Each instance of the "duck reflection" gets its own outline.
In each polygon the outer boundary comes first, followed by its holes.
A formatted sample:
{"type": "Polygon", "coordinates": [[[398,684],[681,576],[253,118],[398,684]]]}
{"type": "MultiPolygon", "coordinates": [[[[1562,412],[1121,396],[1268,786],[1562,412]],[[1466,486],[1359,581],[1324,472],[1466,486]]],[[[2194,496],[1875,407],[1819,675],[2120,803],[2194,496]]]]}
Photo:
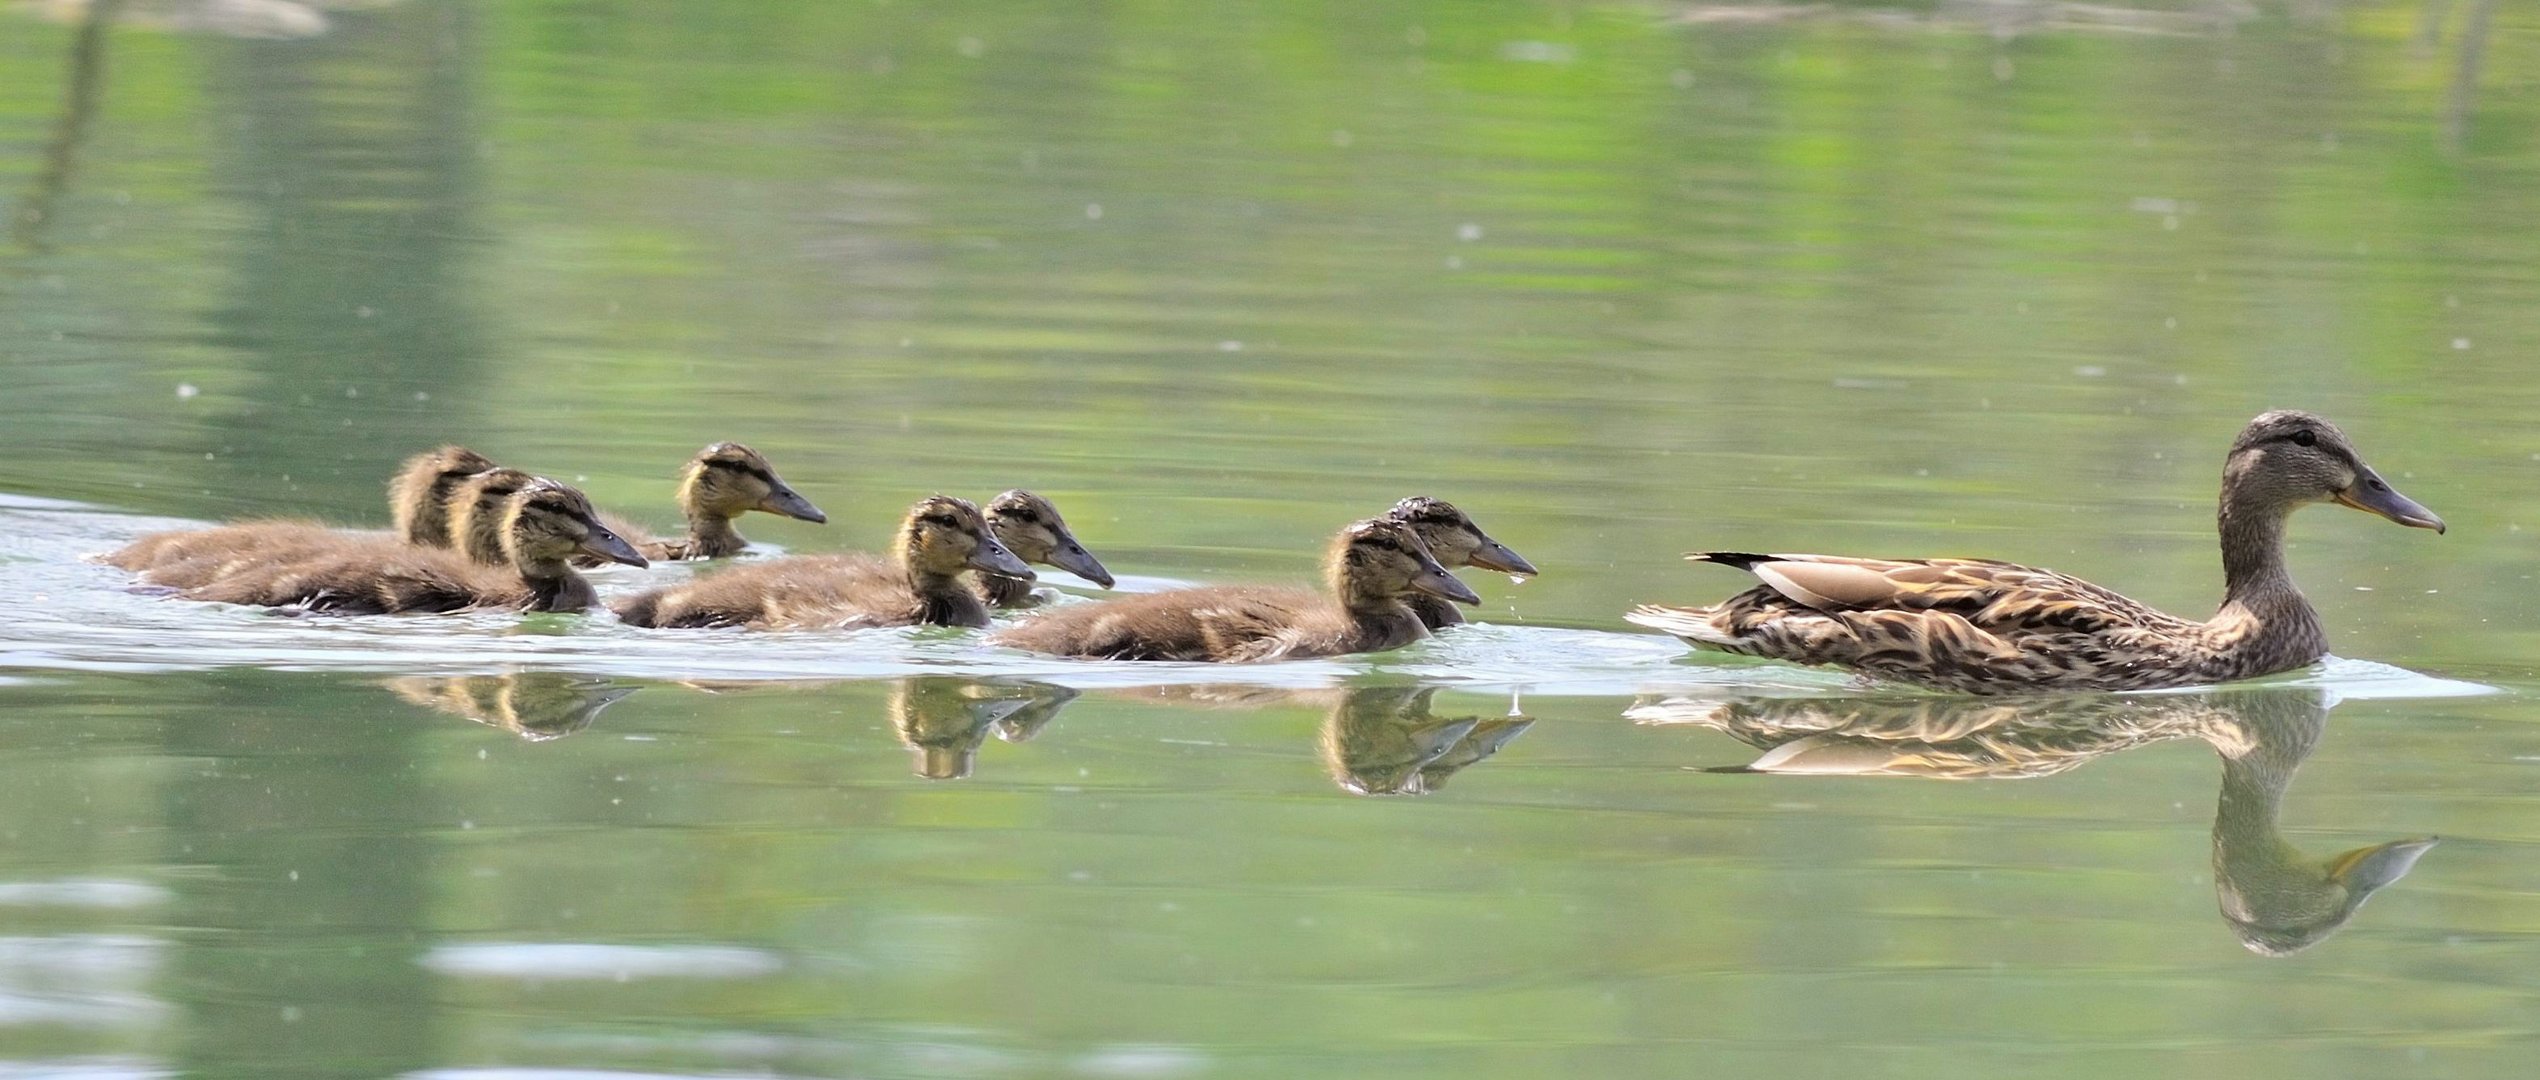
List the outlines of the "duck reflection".
{"type": "Polygon", "coordinates": [[[584,731],[607,706],[632,693],[637,688],[613,686],[603,679],[552,672],[523,672],[507,674],[445,677],[415,676],[391,679],[386,684],[391,691],[408,702],[509,731],[531,741],[548,741],[584,731]]]}
{"type": "Polygon", "coordinates": [[[1726,701],[1644,700],[1626,713],[1638,722],[1708,726],[1765,751],[1751,764],[1721,771],[1815,775],[1872,775],[1959,779],[2013,779],[2052,776],[2109,753],[2181,738],[2202,739],[2220,754],[2223,772],[2212,836],[2217,895],[2221,913],[2243,945],[2262,956],[2285,956],[2308,948],[2338,931],[2372,893],[2402,878],[2437,841],[2432,837],[2395,840],[2314,859],[2285,840],[2279,822],[2282,800],[2294,775],[2322,738],[2333,699],[2319,690],[2284,688],[2187,695],[2040,698],[2026,701],[1925,698],[1767,699],[1726,701]]]}
{"type": "Polygon", "coordinates": [[[1341,692],[1320,730],[1317,749],[1329,775],[1342,790],[1359,795],[1421,795],[1436,792],[1456,773],[1491,757],[1533,725],[1527,717],[1441,717],[1432,713],[1431,702],[1438,686],[1352,687],[1341,692]]]}
{"type": "Polygon", "coordinates": [[[917,677],[898,680],[892,687],[888,707],[894,732],[913,753],[915,774],[928,779],[960,779],[971,775],[979,747],[991,732],[1005,742],[1018,743],[1032,739],[1078,694],[1073,689],[1026,681],[985,681],[956,677],[917,677]]]}

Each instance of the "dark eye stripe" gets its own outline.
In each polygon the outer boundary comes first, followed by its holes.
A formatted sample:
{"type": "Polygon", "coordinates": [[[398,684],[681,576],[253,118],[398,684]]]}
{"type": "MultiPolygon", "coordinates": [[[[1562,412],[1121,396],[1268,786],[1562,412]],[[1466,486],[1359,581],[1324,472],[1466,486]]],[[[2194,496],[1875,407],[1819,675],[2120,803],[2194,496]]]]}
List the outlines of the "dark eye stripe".
{"type": "Polygon", "coordinates": [[[704,463],[707,467],[737,473],[757,479],[771,486],[783,486],[772,471],[748,462],[731,461],[718,459],[710,459],[704,463]]]}

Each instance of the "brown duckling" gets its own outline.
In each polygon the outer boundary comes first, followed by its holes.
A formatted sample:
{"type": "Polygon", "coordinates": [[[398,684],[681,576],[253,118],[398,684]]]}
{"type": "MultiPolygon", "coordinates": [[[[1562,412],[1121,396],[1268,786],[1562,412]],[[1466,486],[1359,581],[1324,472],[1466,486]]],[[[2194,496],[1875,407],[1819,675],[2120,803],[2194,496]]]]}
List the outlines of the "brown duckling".
{"type": "Polygon", "coordinates": [[[646,565],[644,558],[598,522],[596,513],[579,490],[543,479],[512,495],[503,514],[510,571],[476,564],[456,552],[420,547],[395,538],[350,536],[279,558],[239,561],[214,578],[181,594],[187,599],[360,614],[500,609],[580,612],[597,603],[589,583],[573,571],[568,561],[578,554],[598,555],[636,566],[646,565]]]}
{"type": "Polygon", "coordinates": [[[1031,651],[1090,659],[1243,662],[1330,656],[1393,649],[1428,636],[1403,599],[1423,593],[1470,604],[1479,598],[1438,564],[1409,526],[1385,518],[1354,522],[1335,537],[1325,566],[1329,595],[1302,589],[1242,586],[1189,588],[1062,608],[998,635],[999,643],[1031,651]]]}
{"type": "Polygon", "coordinates": [[[162,532],[145,535],[117,550],[98,557],[98,561],[137,573],[149,584],[182,590],[198,586],[238,566],[294,557],[357,537],[385,538],[377,534],[348,533],[311,520],[265,520],[201,529],[162,532]]]}
{"type": "Polygon", "coordinates": [[[985,627],[990,615],[982,600],[959,576],[970,570],[1031,579],[1031,571],[997,540],[979,509],[966,500],[936,494],[912,506],[900,524],[889,563],[863,553],[787,557],[734,568],[693,582],[649,590],[614,605],[621,619],[638,627],[687,628],[739,626],[761,629],[849,628],[918,625],[985,627]]]}
{"type": "MultiPolygon", "coordinates": [[[[1531,563],[1485,533],[1468,515],[1446,501],[1417,495],[1398,502],[1386,516],[1412,526],[1441,566],[1451,571],[1471,566],[1503,573],[1532,577],[1539,573],[1531,563]]],[[[1423,594],[1407,601],[1426,627],[1433,630],[1465,623],[1465,616],[1454,604],[1423,594]]]]}
{"type": "Polygon", "coordinates": [[[495,467],[495,462],[465,447],[450,445],[407,458],[388,486],[394,533],[408,542],[429,547],[450,546],[447,505],[456,487],[469,477],[495,467]]]}
{"type": "MultiPolygon", "coordinates": [[[[984,508],[994,534],[1017,558],[1026,563],[1054,566],[1108,589],[1116,582],[1101,562],[1078,542],[1054,505],[1047,498],[1017,488],[996,496],[984,508]]],[[[1038,602],[1029,580],[982,573],[979,578],[985,602],[996,608],[1030,607],[1038,602]]]]}
{"type": "Polygon", "coordinates": [[[676,561],[727,557],[748,548],[748,542],[735,529],[732,521],[746,512],[759,511],[819,524],[828,521],[824,513],[784,482],[761,453],[735,442],[719,442],[702,448],[683,469],[676,500],[688,527],[685,538],[668,540],[652,538],[643,527],[605,513],[601,519],[650,559],[676,561]]]}

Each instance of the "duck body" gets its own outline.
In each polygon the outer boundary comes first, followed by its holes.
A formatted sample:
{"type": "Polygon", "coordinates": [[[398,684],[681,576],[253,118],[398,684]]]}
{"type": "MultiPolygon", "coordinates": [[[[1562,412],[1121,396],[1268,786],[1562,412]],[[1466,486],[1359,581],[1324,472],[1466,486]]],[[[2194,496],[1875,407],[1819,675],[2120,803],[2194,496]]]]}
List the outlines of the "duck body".
{"type": "MultiPolygon", "coordinates": [[[[538,611],[583,611],[597,602],[589,583],[571,570],[568,560],[579,554],[603,554],[615,560],[643,566],[643,559],[597,523],[595,514],[578,490],[541,480],[513,495],[504,515],[509,568],[485,567],[454,551],[411,544],[395,536],[338,533],[304,523],[260,523],[207,531],[225,545],[144,570],[144,580],[180,588],[184,599],[355,614],[503,609],[538,611]]],[[[189,546],[145,539],[106,560],[120,566],[152,554],[162,559],[189,546]]]]}
{"type": "Polygon", "coordinates": [[[495,462],[466,447],[451,445],[407,458],[388,486],[394,534],[411,543],[428,547],[450,546],[447,506],[456,488],[469,477],[495,467],[495,462]]]}
{"type": "Polygon", "coordinates": [[[736,567],[689,583],[646,591],[616,605],[618,616],[631,625],[656,628],[836,629],[920,625],[983,627],[989,624],[989,608],[961,575],[970,570],[1031,577],[1031,572],[994,538],[978,508],[963,500],[937,495],[914,506],[902,522],[892,560],[859,553],[788,557],[736,567]]]}
{"type": "Polygon", "coordinates": [[[358,538],[388,539],[384,534],[341,531],[317,521],[277,519],[236,523],[212,528],[162,532],[145,535],[117,550],[99,557],[98,561],[136,573],[149,584],[178,589],[193,588],[244,565],[276,559],[298,557],[358,538]]]}
{"type": "Polygon", "coordinates": [[[1383,518],[1355,523],[1337,537],[1326,567],[1328,593],[1281,587],[1229,586],[1180,589],[1058,609],[999,634],[998,643],[1031,651],[1087,659],[1150,661],[1251,662],[1322,657],[1395,649],[1426,637],[1429,633],[1402,598],[1422,591],[1471,603],[1479,599],[1438,565],[1407,526],[1383,518]]]}
{"type": "Polygon", "coordinates": [[[2312,502],[2334,502],[2375,513],[2407,526],[2443,530],[2441,519],[2394,490],[2357,456],[2341,431],[2312,414],[2281,410],[2260,416],[2244,429],[2227,460],[2219,515],[2227,593],[2217,613],[2203,622],[2174,616],[2068,574],[2005,562],[1967,559],[1889,560],[1834,556],[1699,552],[1687,558],[1746,570],[1761,585],[1709,607],[1642,606],[1625,617],[1706,649],[1848,668],[1869,676],[1959,692],[2000,693],[2039,690],[2139,690],[2205,684],[2266,675],[2304,666],[2327,654],[2327,636],[2317,613],[2295,585],[2283,561],[2283,530],[2292,511],[2312,502]]]}

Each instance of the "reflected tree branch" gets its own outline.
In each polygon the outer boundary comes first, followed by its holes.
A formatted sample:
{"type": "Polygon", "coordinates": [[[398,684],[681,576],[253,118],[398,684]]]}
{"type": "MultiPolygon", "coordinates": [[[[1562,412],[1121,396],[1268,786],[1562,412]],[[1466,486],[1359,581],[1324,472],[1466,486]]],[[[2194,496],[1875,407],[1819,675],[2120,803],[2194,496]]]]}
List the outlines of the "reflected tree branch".
{"type": "Polygon", "coordinates": [[[2457,66],[2444,117],[2443,143],[2446,151],[2457,155],[2463,147],[2473,110],[2479,74],[2482,66],[2497,0],[2472,0],[2462,28],[2457,66]]]}
{"type": "Polygon", "coordinates": [[[67,188],[75,169],[77,154],[95,115],[104,72],[106,32],[127,0],[95,0],[88,8],[74,40],[67,72],[62,114],[44,153],[44,161],[13,219],[12,234],[17,243],[33,253],[49,253],[42,233],[55,215],[54,207],[67,188]]]}

